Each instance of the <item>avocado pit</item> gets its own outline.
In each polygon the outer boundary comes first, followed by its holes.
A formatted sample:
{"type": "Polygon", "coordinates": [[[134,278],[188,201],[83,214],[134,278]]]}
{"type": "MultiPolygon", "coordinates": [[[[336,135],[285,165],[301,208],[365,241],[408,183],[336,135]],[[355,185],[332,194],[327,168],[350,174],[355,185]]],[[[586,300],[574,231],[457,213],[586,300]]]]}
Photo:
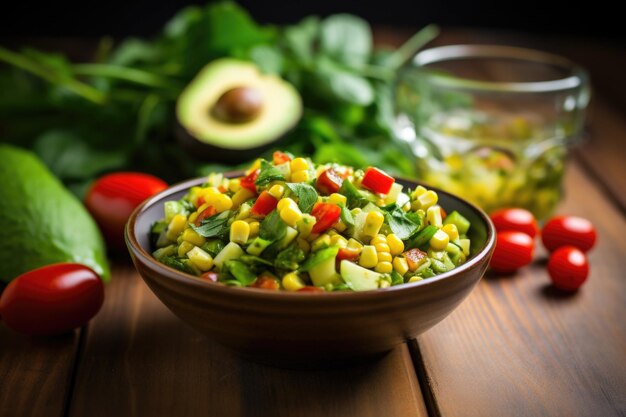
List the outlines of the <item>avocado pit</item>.
{"type": "Polygon", "coordinates": [[[263,105],[263,97],[261,93],[258,89],[251,87],[235,87],[224,92],[215,103],[211,110],[212,115],[217,119],[225,123],[245,123],[254,120],[261,112],[263,105]]]}

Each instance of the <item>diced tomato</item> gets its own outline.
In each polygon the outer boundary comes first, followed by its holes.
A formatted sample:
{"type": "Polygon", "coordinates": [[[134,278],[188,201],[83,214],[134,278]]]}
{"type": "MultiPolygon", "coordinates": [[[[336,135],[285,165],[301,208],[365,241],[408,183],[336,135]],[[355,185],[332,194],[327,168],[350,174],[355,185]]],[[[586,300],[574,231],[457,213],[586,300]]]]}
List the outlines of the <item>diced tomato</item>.
{"type": "Polygon", "coordinates": [[[218,188],[218,189],[221,193],[225,193],[227,192],[227,188],[222,185],[221,184],[218,188]]]}
{"type": "Polygon", "coordinates": [[[291,157],[287,154],[280,151],[275,151],[273,154],[273,164],[276,165],[280,165],[284,163],[291,161],[291,157]]]}
{"type": "Polygon", "coordinates": [[[299,292],[306,292],[317,293],[321,293],[326,292],[322,289],[314,286],[306,286],[296,291],[299,292]]]}
{"type": "Polygon", "coordinates": [[[446,220],[445,219],[447,216],[447,214],[445,210],[441,207],[440,208],[440,209],[442,220],[446,220]]]}
{"type": "Polygon", "coordinates": [[[410,271],[415,271],[427,256],[426,253],[416,248],[408,250],[404,254],[407,261],[410,271]]]}
{"type": "Polygon", "coordinates": [[[267,191],[263,191],[259,196],[251,209],[252,214],[261,216],[265,216],[275,209],[279,201],[267,191]]]}
{"type": "Polygon", "coordinates": [[[316,218],[316,222],[313,227],[312,230],[313,233],[320,233],[325,231],[332,227],[339,219],[341,212],[341,208],[335,204],[327,203],[316,203],[312,209],[311,214],[316,218]]]}
{"type": "Polygon", "coordinates": [[[260,171],[260,169],[256,169],[246,176],[240,179],[240,186],[249,190],[255,194],[255,195],[258,194],[255,183],[259,175],[260,171]]]}
{"type": "Polygon", "coordinates": [[[216,209],[212,206],[210,206],[205,209],[197,216],[195,221],[194,222],[195,226],[200,226],[202,221],[203,220],[216,214],[217,213],[216,209]]]}
{"type": "Polygon", "coordinates": [[[212,282],[217,282],[218,280],[218,273],[213,271],[203,273],[200,277],[201,279],[212,282]]]}
{"type": "Polygon", "coordinates": [[[356,249],[346,248],[340,248],[336,257],[336,265],[338,269],[339,269],[341,261],[344,260],[354,261],[359,257],[359,253],[356,249]]]}
{"type": "Polygon", "coordinates": [[[280,286],[276,278],[268,275],[260,275],[257,279],[250,287],[265,289],[270,290],[279,290],[280,286]]]}
{"type": "Polygon", "coordinates": [[[338,192],[343,182],[343,180],[331,167],[321,173],[318,177],[315,185],[317,190],[324,194],[329,195],[338,192]]]}
{"type": "Polygon", "coordinates": [[[391,188],[395,181],[393,177],[389,176],[388,174],[383,171],[373,167],[369,167],[365,172],[361,185],[366,188],[376,193],[383,194],[388,194],[391,188]]]}

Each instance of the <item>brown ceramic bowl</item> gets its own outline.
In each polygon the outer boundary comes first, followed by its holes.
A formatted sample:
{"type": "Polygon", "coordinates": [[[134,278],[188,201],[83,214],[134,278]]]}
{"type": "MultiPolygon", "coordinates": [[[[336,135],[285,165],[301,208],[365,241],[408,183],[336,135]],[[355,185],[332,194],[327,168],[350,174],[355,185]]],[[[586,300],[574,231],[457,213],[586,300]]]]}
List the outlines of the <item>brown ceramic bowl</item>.
{"type": "MultiPolygon", "coordinates": [[[[423,281],[366,292],[301,293],[277,292],[253,288],[240,288],[204,281],[161,264],[152,257],[149,239],[150,225],[163,216],[163,202],[180,199],[190,187],[204,183],[205,178],[187,181],[171,187],[148,200],[134,211],[126,225],[126,241],[135,266],[149,287],[168,308],[184,321],[213,340],[255,361],[291,366],[334,363],[364,358],[385,352],[434,326],[458,306],[484,274],[495,245],[495,235],[493,225],[485,213],[469,203],[442,191],[438,191],[440,205],[447,211],[457,210],[471,221],[472,254],[464,264],[451,271],[423,281]]],[[[400,180],[404,184],[414,188],[416,183],[400,180]]]]}

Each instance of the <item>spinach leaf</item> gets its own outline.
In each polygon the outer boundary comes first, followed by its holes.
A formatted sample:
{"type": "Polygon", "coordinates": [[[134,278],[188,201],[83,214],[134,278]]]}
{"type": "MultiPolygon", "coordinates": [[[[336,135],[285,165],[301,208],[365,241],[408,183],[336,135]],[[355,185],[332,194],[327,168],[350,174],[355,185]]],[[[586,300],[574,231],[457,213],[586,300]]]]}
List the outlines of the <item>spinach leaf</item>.
{"type": "Polygon", "coordinates": [[[275,166],[268,162],[262,159],[261,166],[259,176],[255,182],[255,186],[262,187],[274,181],[285,181],[285,177],[283,175],[275,166]]]}
{"type": "Polygon", "coordinates": [[[340,205],[341,209],[340,217],[342,221],[345,225],[349,227],[353,227],[354,225],[354,218],[352,214],[348,208],[344,205],[340,205]]]}
{"type": "Polygon", "coordinates": [[[319,250],[309,257],[309,258],[300,269],[302,271],[308,271],[328,259],[336,256],[339,250],[339,246],[331,246],[324,249],[319,250]]]}
{"type": "Polygon", "coordinates": [[[260,223],[259,237],[266,240],[273,242],[282,239],[285,235],[287,229],[287,225],[283,222],[277,210],[273,210],[270,214],[266,216],[264,220],[260,223]]]}
{"type": "Polygon", "coordinates": [[[402,240],[408,239],[418,229],[419,225],[410,220],[401,208],[396,203],[381,208],[384,212],[385,220],[391,230],[396,236],[402,240]]]}
{"type": "Polygon", "coordinates": [[[335,98],[345,102],[363,106],[369,106],[374,100],[375,95],[373,87],[367,79],[359,75],[347,71],[339,70],[326,70],[320,74],[319,81],[325,90],[335,98]]]}
{"type": "Polygon", "coordinates": [[[344,195],[347,199],[347,204],[350,209],[358,207],[363,207],[369,203],[369,202],[357,189],[350,181],[344,180],[340,188],[339,193],[344,195]]]}
{"type": "Polygon", "coordinates": [[[320,32],[320,48],[323,53],[342,63],[354,66],[362,65],[368,62],[372,49],[372,35],[370,27],[368,23],[362,19],[356,16],[347,14],[337,14],[328,17],[322,21],[320,32]]]}
{"type": "Polygon", "coordinates": [[[251,284],[256,280],[257,276],[246,264],[238,260],[231,260],[225,262],[226,269],[236,280],[244,286],[247,286],[251,284]]]}
{"type": "Polygon", "coordinates": [[[286,185],[289,190],[297,197],[298,201],[298,206],[300,210],[304,213],[310,213],[314,205],[317,201],[318,195],[316,189],[310,185],[299,183],[287,183],[286,185]]]}
{"type": "Polygon", "coordinates": [[[279,269],[284,269],[293,271],[298,269],[299,263],[303,261],[306,257],[306,256],[302,249],[296,244],[292,244],[278,254],[274,262],[274,266],[279,269]]]}
{"type": "Polygon", "coordinates": [[[228,221],[231,215],[231,210],[227,210],[223,212],[207,218],[201,221],[200,227],[193,224],[190,226],[200,235],[207,238],[214,237],[223,237],[229,233],[229,228],[228,221]]]}

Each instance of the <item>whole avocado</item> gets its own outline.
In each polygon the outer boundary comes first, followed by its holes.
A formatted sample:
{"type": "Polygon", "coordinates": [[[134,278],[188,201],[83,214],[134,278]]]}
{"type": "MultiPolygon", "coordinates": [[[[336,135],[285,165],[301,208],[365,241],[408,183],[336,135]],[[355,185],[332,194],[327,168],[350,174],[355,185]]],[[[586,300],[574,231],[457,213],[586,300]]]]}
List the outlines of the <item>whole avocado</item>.
{"type": "Polygon", "coordinates": [[[91,268],[106,282],[110,277],[103,240],[97,226],[80,201],[65,188],[62,184],[33,153],[8,145],[0,145],[0,281],[7,283],[23,273],[48,264],[63,262],[73,262],[83,264],[91,268]]]}

